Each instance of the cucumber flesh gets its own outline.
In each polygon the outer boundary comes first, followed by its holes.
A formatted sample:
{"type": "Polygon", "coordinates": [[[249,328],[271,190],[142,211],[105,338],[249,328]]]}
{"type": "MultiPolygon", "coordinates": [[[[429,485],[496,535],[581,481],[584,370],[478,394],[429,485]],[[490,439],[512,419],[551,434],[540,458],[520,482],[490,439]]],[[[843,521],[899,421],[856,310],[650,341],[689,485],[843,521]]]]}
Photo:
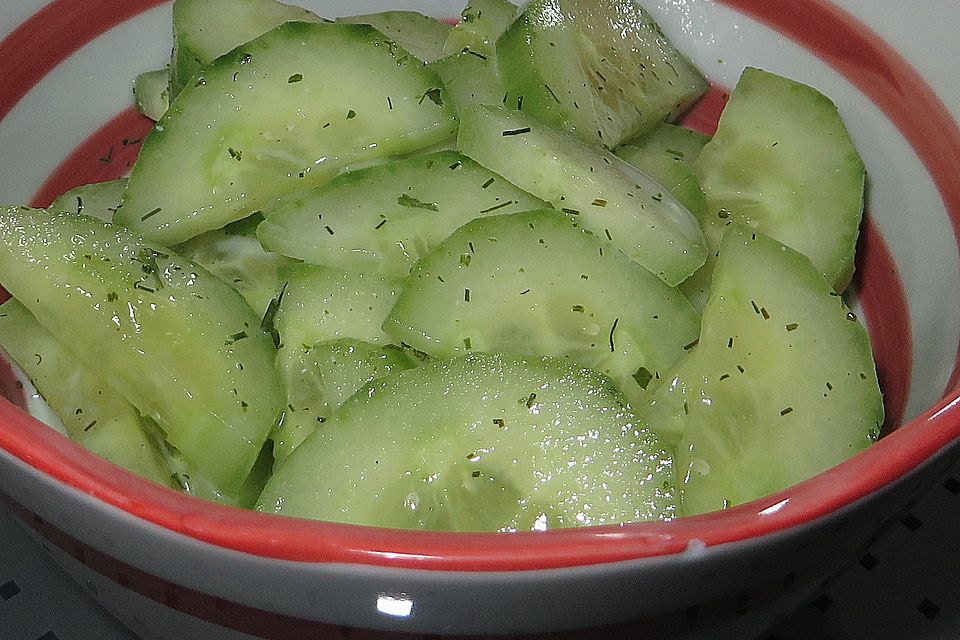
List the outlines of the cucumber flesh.
{"type": "Polygon", "coordinates": [[[175,0],[173,10],[174,49],[171,61],[169,96],[171,100],[197,75],[216,58],[286,22],[293,21],[319,22],[323,20],[315,14],[300,7],[283,4],[274,0],[175,0]]]}
{"type": "Polygon", "coordinates": [[[495,56],[497,40],[513,21],[518,11],[517,6],[508,0],[470,0],[461,14],[461,19],[450,31],[443,48],[444,53],[451,55],[459,54],[468,50],[481,55],[489,59],[495,56]]]}
{"type": "Polygon", "coordinates": [[[673,472],[670,458],[653,433],[643,426],[604,376],[560,360],[525,360],[506,355],[473,353],[453,360],[435,361],[373,381],[350,398],[324,427],[314,432],[274,474],[257,503],[259,510],[287,515],[386,527],[421,529],[512,531],[613,523],[671,517],[673,510],[673,472]]]}
{"type": "Polygon", "coordinates": [[[20,302],[12,298],[0,306],[0,342],[8,355],[17,363],[60,419],[70,438],[86,448],[115,464],[152,481],[172,487],[171,476],[159,447],[145,428],[139,412],[55,339],[20,302]]]}
{"type": "Polygon", "coordinates": [[[681,203],[651,177],[599,147],[591,147],[519,112],[485,106],[466,108],[461,114],[458,150],[515,184],[559,209],[578,215],[584,227],[609,242],[672,286],[678,284],[703,264],[707,252],[698,221],[681,203]]]}
{"type": "Polygon", "coordinates": [[[52,202],[48,209],[52,211],[72,212],[78,214],[95,217],[106,222],[111,222],[116,211],[120,204],[127,180],[123,178],[115,180],[78,186],[62,194],[52,202]]]}
{"type": "Polygon", "coordinates": [[[685,352],[684,348],[698,338],[699,316],[679,292],[578,226],[577,222],[552,209],[477,219],[460,228],[417,264],[382,328],[396,340],[437,357],[450,357],[473,350],[568,358],[620,382],[644,377],[644,384],[666,372],[685,352]]]}
{"type": "Polygon", "coordinates": [[[169,89],[171,73],[168,67],[143,73],[137,76],[134,83],[133,91],[135,98],[135,104],[139,113],[155,121],[159,120],[169,107],[169,89]]]}
{"type": "Polygon", "coordinates": [[[695,163],[710,209],[704,220],[706,234],[714,250],[726,226],[735,222],[749,224],[809,257],[838,293],[845,290],[854,272],[854,255],[863,209],[865,168],[833,103],[814,88],[758,69],[745,69],[720,118],[716,134],[695,163]]]}
{"type": "Polygon", "coordinates": [[[757,231],[741,225],[730,226],[722,242],[711,296],[704,312],[700,337],[695,350],[670,374],[641,415],[668,442],[677,443],[677,473],[682,482],[682,515],[691,515],[753,500],[800,482],[835,465],[874,442],[883,421],[883,405],[867,333],[808,258],[757,231]]]}
{"type": "Polygon", "coordinates": [[[443,151],[342,174],[331,182],[271,213],[258,229],[258,236],[265,247],[288,256],[352,271],[364,271],[404,279],[416,261],[461,225],[476,217],[540,208],[546,204],[456,151],[443,151]]]}
{"type": "Polygon", "coordinates": [[[692,167],[700,155],[705,145],[710,142],[711,137],[697,131],[681,126],[665,122],[635,139],[623,145],[621,149],[629,148],[639,150],[651,154],[656,153],[663,154],[673,159],[684,163],[692,167]]]}
{"type": "Polygon", "coordinates": [[[22,208],[0,208],[0,268],[4,286],[32,312],[36,319],[123,397],[158,424],[168,442],[225,493],[234,492],[245,481],[265,439],[280,414],[282,403],[281,387],[273,366],[274,346],[269,336],[259,328],[261,322],[239,294],[208,272],[161,247],[144,241],[126,228],[89,217],[22,208]]]}
{"type": "Polygon", "coordinates": [[[117,221],[161,243],[171,245],[245,217],[278,206],[282,197],[309,191],[351,164],[407,153],[445,140],[456,131],[456,114],[433,71],[369,25],[289,22],[217,59],[203,71],[203,76],[184,89],[146,139],[131,173],[117,221]],[[336,78],[351,78],[351,82],[337,86],[336,78]]]}
{"type": "Polygon", "coordinates": [[[501,78],[508,92],[506,103],[538,119],[570,132],[587,142],[611,148],[685,111],[708,87],[706,80],[687,58],[674,48],[648,13],[631,0],[532,0],[497,41],[497,56],[501,78]]]}
{"type": "Polygon", "coordinates": [[[504,95],[504,90],[498,76],[495,58],[479,54],[471,50],[467,50],[460,53],[441,58],[430,65],[437,73],[458,112],[470,105],[480,104],[501,105],[504,95]]]}
{"type": "Polygon", "coordinates": [[[270,302],[280,289],[279,269],[295,261],[264,249],[256,236],[257,225],[264,219],[257,214],[222,228],[204,233],[174,248],[178,254],[202,266],[242,294],[250,306],[261,316],[266,312],[270,302]]]}
{"type": "Polygon", "coordinates": [[[443,56],[443,46],[452,27],[434,18],[412,11],[386,11],[377,13],[351,16],[339,18],[338,22],[357,24],[369,24],[424,62],[431,62],[443,56]]]}
{"type": "Polygon", "coordinates": [[[286,266],[280,270],[283,291],[276,309],[274,323],[281,345],[275,362],[287,389],[287,412],[272,433],[275,459],[280,463],[314,430],[330,416],[330,409],[324,394],[323,372],[311,352],[317,343],[348,338],[384,347],[392,340],[380,328],[394,303],[402,284],[402,280],[391,280],[360,272],[345,272],[337,269],[306,264],[286,266]]]}

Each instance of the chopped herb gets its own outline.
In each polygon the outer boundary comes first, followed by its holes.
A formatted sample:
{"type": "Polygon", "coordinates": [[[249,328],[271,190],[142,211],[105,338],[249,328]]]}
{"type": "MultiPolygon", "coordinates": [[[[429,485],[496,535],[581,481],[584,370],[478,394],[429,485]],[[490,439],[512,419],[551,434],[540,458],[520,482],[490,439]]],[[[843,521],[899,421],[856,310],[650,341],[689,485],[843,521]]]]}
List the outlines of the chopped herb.
{"type": "Polygon", "coordinates": [[[96,420],[92,420],[91,422],[87,424],[84,428],[84,432],[88,432],[91,429],[96,425],[98,421],[96,420]]]}
{"type": "Polygon", "coordinates": [[[355,110],[349,109],[346,115],[346,119],[351,119],[355,118],[357,114],[356,114],[355,110]]]}
{"type": "Polygon", "coordinates": [[[468,337],[467,337],[463,339],[463,343],[465,347],[468,351],[472,349],[472,343],[470,338],[468,337]]]}
{"type": "Polygon", "coordinates": [[[520,295],[524,295],[528,294],[531,290],[529,289],[523,290],[525,291],[520,292],[520,295]]]}
{"type": "Polygon", "coordinates": [[[106,164],[111,164],[113,160],[114,148],[110,147],[106,155],[98,158],[99,162],[106,164]]]}
{"type": "Polygon", "coordinates": [[[303,77],[303,75],[299,73],[298,73],[291,75],[288,79],[288,83],[298,83],[302,81],[303,77]]]}
{"type": "Polygon", "coordinates": [[[228,150],[229,155],[234,159],[238,161],[242,161],[242,150],[238,151],[230,147],[228,150]]]}
{"type": "Polygon", "coordinates": [[[334,230],[328,225],[327,225],[323,228],[325,228],[329,235],[334,235],[334,230]]]}
{"type": "Polygon", "coordinates": [[[84,207],[84,205],[82,197],[78,196],[76,197],[77,203],[77,215],[82,214],[84,207]]]}
{"type": "Polygon", "coordinates": [[[740,373],[744,373],[745,370],[744,369],[741,365],[737,365],[737,368],[740,373]]]}
{"type": "Polygon", "coordinates": [[[730,377],[729,374],[725,374],[727,373],[723,374],[719,377],[719,380],[722,381],[730,377]]]}
{"type": "Polygon", "coordinates": [[[648,369],[644,367],[640,367],[637,372],[633,374],[633,378],[639,385],[642,389],[646,390],[649,383],[653,378],[653,376],[648,369]]]}
{"type": "Polygon", "coordinates": [[[387,96],[388,109],[393,110],[392,100],[390,96],[387,96]]]}
{"type": "Polygon", "coordinates": [[[493,422],[496,425],[500,428],[504,428],[505,426],[505,421],[502,419],[494,419],[493,422]]]}
{"type": "Polygon", "coordinates": [[[230,335],[225,343],[226,346],[229,346],[240,340],[244,339],[248,337],[248,334],[244,331],[243,331],[230,335]]]}
{"type": "Polygon", "coordinates": [[[468,303],[470,302],[470,289],[465,287],[464,292],[464,301],[468,303]]]}
{"type": "Polygon", "coordinates": [[[245,413],[247,412],[249,406],[247,402],[245,401],[241,401],[240,403],[242,411],[245,413]]]}
{"type": "Polygon", "coordinates": [[[107,295],[107,301],[109,302],[113,302],[117,301],[119,297],[117,293],[115,292],[109,292],[107,295]]]}
{"type": "Polygon", "coordinates": [[[287,287],[289,283],[284,283],[279,292],[278,296],[271,300],[261,321],[261,328],[272,337],[275,347],[279,348],[281,345],[281,337],[275,325],[276,315],[278,312],[287,287]]]}
{"type": "Polygon", "coordinates": [[[481,188],[486,189],[487,188],[495,182],[495,178],[489,178],[481,187],[481,188]]]}
{"type": "Polygon", "coordinates": [[[590,277],[586,274],[581,274],[580,278],[583,280],[588,280],[589,278],[590,277]]]}
{"type": "Polygon", "coordinates": [[[696,346],[699,342],[699,338],[683,346],[684,351],[685,350],[689,350],[696,346]]]}
{"type": "Polygon", "coordinates": [[[718,210],[717,214],[720,219],[725,219],[729,217],[731,213],[727,210],[722,208],[718,210]]]}
{"type": "Polygon", "coordinates": [[[612,236],[609,230],[605,228],[604,230],[605,234],[608,239],[608,240],[612,241],[612,236]]]}
{"type": "Polygon", "coordinates": [[[518,135],[527,133],[531,131],[531,127],[524,127],[519,129],[507,130],[503,131],[502,134],[503,137],[518,135]]]}
{"type": "Polygon", "coordinates": [[[486,209],[480,211],[481,214],[488,213],[502,208],[510,205],[515,203],[511,200],[502,203],[486,209]]]}
{"type": "Polygon", "coordinates": [[[472,241],[468,241],[468,245],[470,252],[471,253],[475,253],[474,245],[473,245],[472,241]]]}
{"type": "Polygon", "coordinates": [[[655,195],[651,196],[652,199],[657,202],[662,202],[663,200],[663,193],[658,193],[655,195]]]}
{"type": "Polygon", "coordinates": [[[570,208],[562,208],[561,211],[568,214],[573,215],[580,215],[581,212],[578,210],[570,208]]]}
{"type": "Polygon", "coordinates": [[[760,314],[760,310],[755,301],[751,300],[751,305],[752,305],[755,312],[755,313],[760,314]]]}
{"type": "Polygon", "coordinates": [[[689,414],[689,407],[687,402],[685,401],[684,400],[683,406],[684,414],[689,414]]]}
{"type": "Polygon", "coordinates": [[[734,339],[733,337],[729,337],[727,345],[728,348],[733,348],[734,343],[734,339]]]}
{"type": "Polygon", "coordinates": [[[792,323],[785,325],[785,328],[788,332],[796,330],[798,328],[798,324],[796,323],[792,323]]]}
{"type": "Polygon", "coordinates": [[[780,416],[784,416],[794,411],[792,407],[787,407],[780,411],[780,416]]]}
{"type": "Polygon", "coordinates": [[[379,230],[381,228],[387,223],[387,219],[383,219],[375,226],[375,230],[379,230]]]}
{"type": "Polygon", "coordinates": [[[473,55],[481,59],[486,60],[488,59],[488,57],[484,55],[474,51],[468,48],[463,51],[463,52],[468,54],[473,55]]]}
{"type": "Polygon", "coordinates": [[[533,407],[534,406],[537,395],[536,393],[531,393],[528,397],[525,402],[527,408],[529,409],[533,407]]]}
{"type": "Polygon", "coordinates": [[[600,207],[604,207],[608,204],[607,200],[598,198],[591,203],[594,206],[600,207]]]}
{"type": "Polygon", "coordinates": [[[760,310],[761,315],[762,315],[765,320],[769,320],[770,316],[768,312],[765,307],[761,307],[760,310]]]}
{"type": "Polygon", "coordinates": [[[141,221],[145,221],[148,219],[161,212],[162,209],[159,206],[148,213],[144,215],[141,217],[141,221]]]}
{"type": "Polygon", "coordinates": [[[477,478],[481,476],[481,471],[479,470],[473,470],[471,474],[472,477],[477,478]]]}
{"type": "Polygon", "coordinates": [[[412,208],[416,208],[433,211],[439,211],[439,204],[435,202],[425,202],[406,194],[402,194],[397,198],[397,203],[402,206],[412,208]]]}
{"type": "Polygon", "coordinates": [[[609,341],[610,351],[613,352],[615,351],[614,334],[616,329],[619,322],[619,318],[616,318],[613,323],[610,332],[609,337],[609,341]]]}
{"type": "Polygon", "coordinates": [[[585,312],[585,307],[582,305],[573,305],[572,307],[572,311],[574,312],[583,313],[585,312]]]}
{"type": "Polygon", "coordinates": [[[553,98],[558,104],[561,102],[554,92],[548,85],[544,85],[546,89],[553,98]]]}
{"type": "Polygon", "coordinates": [[[517,109],[518,111],[522,111],[523,97],[523,95],[519,95],[517,101],[517,109]]]}
{"type": "Polygon", "coordinates": [[[465,253],[460,255],[459,261],[460,266],[469,266],[472,259],[470,253],[465,253]]]}

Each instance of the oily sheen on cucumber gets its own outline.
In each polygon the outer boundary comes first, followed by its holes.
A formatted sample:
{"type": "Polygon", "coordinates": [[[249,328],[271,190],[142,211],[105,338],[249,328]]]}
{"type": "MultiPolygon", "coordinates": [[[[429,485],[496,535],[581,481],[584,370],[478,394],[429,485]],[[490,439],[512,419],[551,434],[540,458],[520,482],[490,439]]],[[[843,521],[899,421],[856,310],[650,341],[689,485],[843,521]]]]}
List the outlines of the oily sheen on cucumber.
{"type": "Polygon", "coordinates": [[[434,71],[369,25],[290,22],[280,26],[214,61],[180,94],[147,137],[131,173],[117,221],[162,244],[170,245],[278,205],[282,197],[305,192],[328,180],[348,164],[408,153],[441,142],[456,131],[456,116],[434,71]]]}
{"type": "Polygon", "coordinates": [[[867,332],[808,258],[756,230],[733,224],[723,238],[709,302],[705,308],[699,342],[686,359],[671,373],[641,414],[667,441],[676,443],[678,477],[683,479],[681,513],[687,516],[753,500],[793,485],[843,461],[875,441],[883,420],[883,405],[867,332]]]}
{"type": "Polygon", "coordinates": [[[239,294],[206,271],[158,245],[147,242],[128,229],[85,216],[22,208],[0,208],[0,272],[3,286],[27,307],[42,325],[64,343],[80,360],[160,427],[167,441],[225,493],[235,492],[244,483],[283,406],[280,383],[273,366],[274,346],[269,336],[260,327],[261,321],[239,294]]]}
{"type": "Polygon", "coordinates": [[[700,317],[679,292],[580,226],[577,220],[553,209],[476,219],[460,228],[417,264],[382,328],[397,340],[436,357],[449,357],[475,350],[566,358],[618,380],[630,381],[639,376],[645,388],[652,377],[657,379],[685,353],[685,347],[696,340],[700,317]]]}
{"type": "Polygon", "coordinates": [[[261,495],[257,509],[272,513],[394,528],[488,531],[540,530],[592,524],[607,524],[670,517],[674,510],[672,460],[653,433],[640,423],[605,376],[560,360],[522,359],[508,355],[474,353],[450,360],[438,361],[380,378],[361,389],[339,408],[332,419],[303,443],[277,471],[261,495]]]}

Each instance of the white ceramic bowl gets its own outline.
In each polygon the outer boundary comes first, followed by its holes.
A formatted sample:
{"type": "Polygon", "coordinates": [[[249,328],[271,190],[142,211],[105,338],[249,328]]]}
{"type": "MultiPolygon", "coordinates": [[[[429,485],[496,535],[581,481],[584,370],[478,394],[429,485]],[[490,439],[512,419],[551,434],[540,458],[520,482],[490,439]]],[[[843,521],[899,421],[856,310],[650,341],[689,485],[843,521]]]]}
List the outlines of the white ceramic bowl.
{"type": "MultiPolygon", "coordinates": [[[[919,6],[888,0],[721,0],[645,0],[668,34],[722,87],[731,87],[745,65],[760,66],[814,85],[836,101],[868,166],[870,187],[856,289],[874,344],[890,419],[885,438],[869,450],[795,488],[725,512],[671,522],[517,535],[464,535],[399,532],[278,518],[206,504],[151,485],[91,456],[7,402],[0,401],[0,488],[8,503],[66,570],[138,633],[148,638],[367,638],[394,632],[438,634],[536,633],[601,626],[569,637],[626,638],[759,633],[810,595],[824,578],[857,553],[947,462],[960,436],[957,382],[960,197],[960,89],[951,66],[960,49],[952,30],[960,19],[960,3],[926,0],[919,6]]],[[[72,185],[117,177],[126,170],[150,124],[130,110],[130,84],[137,73],[162,66],[170,52],[170,4],[158,1],[18,0],[0,6],[0,201],[41,205],[72,185]]],[[[452,20],[462,8],[456,1],[304,1],[300,3],[329,16],[391,8],[414,9],[452,20]]],[[[709,130],[724,97],[720,87],[690,117],[690,123],[709,130]]],[[[10,375],[0,377],[8,397],[18,397],[10,375]]]]}

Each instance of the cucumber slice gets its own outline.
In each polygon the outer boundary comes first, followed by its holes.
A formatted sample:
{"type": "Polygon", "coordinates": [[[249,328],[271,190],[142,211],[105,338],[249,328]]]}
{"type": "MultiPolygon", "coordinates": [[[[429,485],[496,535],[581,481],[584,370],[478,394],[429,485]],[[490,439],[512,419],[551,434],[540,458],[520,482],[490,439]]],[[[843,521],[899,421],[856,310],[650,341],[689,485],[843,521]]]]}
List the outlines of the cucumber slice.
{"type": "Polygon", "coordinates": [[[155,121],[159,120],[169,107],[169,90],[171,74],[169,68],[164,68],[143,73],[137,76],[134,83],[133,90],[137,110],[143,115],[155,121]]]}
{"type": "Polygon", "coordinates": [[[692,214],[665,189],[650,177],[601,148],[588,146],[518,112],[484,106],[466,108],[461,115],[458,149],[508,180],[559,209],[579,216],[585,229],[591,230],[600,238],[608,238],[614,246],[673,286],[694,272],[704,262],[706,251],[700,226],[692,214]]]}
{"type": "Polygon", "coordinates": [[[497,55],[501,78],[508,92],[507,103],[538,119],[573,133],[585,141],[611,148],[680,114],[707,90],[708,83],[691,62],[674,48],[648,13],[631,0],[533,0],[497,41],[497,55]]]}
{"type": "Polygon", "coordinates": [[[83,365],[43,327],[23,305],[14,298],[0,306],[0,342],[7,353],[17,363],[60,419],[70,438],[91,451],[115,464],[152,481],[172,487],[170,471],[154,438],[147,432],[137,410],[108,385],[95,373],[83,365]]]}
{"type": "Polygon", "coordinates": [[[668,441],[677,442],[677,476],[684,478],[681,513],[691,515],[750,501],[797,483],[835,465],[873,442],[883,421],[883,406],[867,333],[807,257],[755,230],[736,224],[725,233],[697,348],[669,376],[641,415],[668,441]]]}
{"type": "Polygon", "coordinates": [[[276,253],[265,251],[256,236],[256,228],[264,218],[256,214],[220,229],[207,232],[175,247],[175,251],[181,256],[201,265],[243,295],[251,307],[262,316],[280,288],[279,268],[294,263],[289,259],[276,253]]]}
{"type": "Polygon", "coordinates": [[[455,151],[444,151],[345,173],[308,195],[270,213],[257,232],[264,246],[279,253],[311,262],[356,271],[374,272],[389,277],[405,278],[416,261],[461,225],[476,217],[543,207],[545,203],[455,151]]]}
{"type": "Polygon", "coordinates": [[[339,406],[363,386],[372,381],[398,371],[414,368],[420,363],[403,349],[392,345],[383,346],[350,339],[331,340],[314,344],[309,353],[309,357],[316,362],[322,376],[325,400],[331,411],[336,411],[339,406]]]}
{"type": "Polygon", "coordinates": [[[171,73],[169,95],[171,100],[177,96],[183,88],[189,85],[191,79],[218,57],[286,22],[293,21],[318,22],[324,20],[315,14],[300,7],[283,4],[274,0],[175,0],[173,8],[173,24],[174,46],[170,69],[171,73]]]}
{"type": "Polygon", "coordinates": [[[461,53],[441,58],[430,65],[436,72],[447,90],[451,100],[459,111],[470,105],[484,104],[501,105],[504,95],[504,90],[498,76],[495,59],[466,49],[461,53]]]}
{"type": "Polygon", "coordinates": [[[287,391],[287,413],[271,435],[277,462],[281,463],[315,428],[329,417],[330,412],[323,390],[324,386],[321,369],[311,352],[317,343],[348,338],[378,345],[387,345],[391,338],[381,330],[381,325],[394,304],[403,280],[391,280],[360,272],[346,272],[331,268],[305,264],[286,266],[280,270],[280,278],[284,285],[275,307],[273,322],[280,345],[276,362],[287,391]]]}
{"type": "Polygon", "coordinates": [[[473,353],[461,358],[433,362],[376,380],[354,395],[277,470],[259,499],[257,509],[287,515],[396,528],[471,530],[539,530],[582,525],[604,524],[670,517],[674,511],[672,463],[655,435],[638,421],[605,377],[563,361],[549,359],[528,361],[507,355],[473,353]]]}
{"type": "Polygon", "coordinates": [[[710,136],[704,134],[685,127],[664,122],[640,137],[625,144],[616,152],[620,155],[620,149],[634,149],[649,154],[657,153],[666,155],[675,160],[683,162],[692,167],[695,163],[707,143],[711,140],[710,136]]]}
{"type": "Polygon", "coordinates": [[[684,354],[684,347],[697,340],[700,318],[681,294],[613,248],[608,247],[574,221],[551,209],[477,219],[458,229],[417,265],[382,328],[397,340],[437,357],[449,357],[472,350],[509,352],[521,355],[564,357],[605,374],[617,381],[658,378],[684,354]]]}
{"type": "Polygon", "coordinates": [[[293,193],[305,193],[330,178],[346,165],[406,153],[443,141],[456,131],[456,115],[435,73],[369,25],[296,23],[285,24],[218,59],[203,71],[203,77],[184,89],[146,139],[134,167],[116,220],[164,244],[176,244],[206,231],[278,205],[281,197],[293,193]],[[337,78],[351,78],[350,82],[335,84],[337,78]]]}
{"type": "Polygon", "coordinates": [[[745,69],[723,112],[714,138],[703,150],[696,165],[710,208],[704,224],[718,229],[704,231],[716,248],[724,227],[733,222],[747,223],[808,256],[839,293],[845,289],[853,276],[855,250],[863,208],[865,168],[833,103],[812,87],[757,69],[745,69]]]}
{"type": "Polygon", "coordinates": [[[4,286],[87,366],[163,430],[165,438],[221,490],[231,494],[244,482],[282,407],[282,391],[273,366],[274,350],[270,337],[260,329],[260,321],[239,294],[202,269],[162,247],[145,242],[128,229],[83,216],[22,208],[0,208],[0,268],[4,286]]]}
{"type": "Polygon", "coordinates": [[[112,221],[114,215],[121,201],[123,192],[126,187],[126,178],[78,186],[64,193],[54,200],[48,208],[52,211],[72,212],[78,214],[95,217],[106,222],[112,221]]]}
{"type": "Polygon", "coordinates": [[[461,14],[461,19],[450,31],[443,48],[444,53],[451,55],[462,53],[468,50],[488,58],[495,57],[496,41],[513,21],[518,11],[517,6],[508,0],[470,0],[461,14]]]}
{"type": "Polygon", "coordinates": [[[443,47],[451,27],[436,19],[413,11],[387,11],[339,18],[338,22],[357,24],[369,24],[424,62],[431,62],[443,56],[443,47]]]}

